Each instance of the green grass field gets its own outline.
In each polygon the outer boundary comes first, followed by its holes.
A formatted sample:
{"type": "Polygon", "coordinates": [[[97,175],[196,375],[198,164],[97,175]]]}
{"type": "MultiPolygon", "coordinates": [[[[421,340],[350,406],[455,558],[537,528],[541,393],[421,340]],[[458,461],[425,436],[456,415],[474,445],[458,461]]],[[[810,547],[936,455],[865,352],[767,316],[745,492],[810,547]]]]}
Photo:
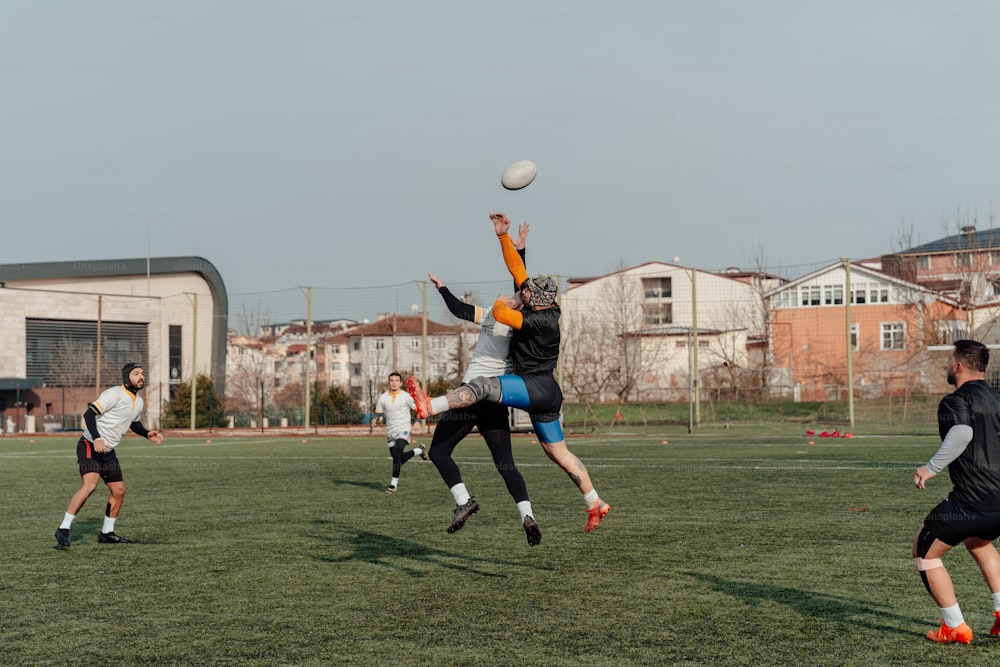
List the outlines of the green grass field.
{"type": "Polygon", "coordinates": [[[595,533],[585,534],[581,494],[528,436],[516,437],[515,447],[544,537],[540,546],[528,548],[514,507],[478,435],[461,444],[456,456],[482,509],[455,535],[445,533],[453,503],[433,464],[415,459],[405,466],[398,495],[384,494],[391,466],[381,436],[364,439],[194,439],[174,436],[158,447],[131,436],[119,448],[129,492],[115,531],[138,542],[105,546],[95,542],[107,494],[102,484],[72,527],[72,548],[58,549],[52,535],[78,482],[74,437],[0,439],[3,562],[0,607],[3,664],[463,665],[1000,664],[1000,640],[991,640],[992,602],[973,561],[961,550],[946,556],[967,620],[978,635],[970,646],[933,645],[921,636],[938,623],[938,613],[909,560],[910,541],[922,517],[951,487],[943,474],[923,493],[912,488],[912,470],[932,454],[938,443],[932,436],[877,437],[831,440],[727,432],[721,435],[629,434],[623,430],[613,436],[575,438],[569,442],[614,510],[595,533]]]}

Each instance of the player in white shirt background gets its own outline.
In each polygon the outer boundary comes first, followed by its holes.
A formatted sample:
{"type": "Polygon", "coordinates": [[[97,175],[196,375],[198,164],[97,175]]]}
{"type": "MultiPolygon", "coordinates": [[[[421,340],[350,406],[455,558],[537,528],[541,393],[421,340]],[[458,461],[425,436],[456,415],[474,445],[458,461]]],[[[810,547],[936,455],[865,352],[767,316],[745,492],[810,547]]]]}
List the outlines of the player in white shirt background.
{"type": "Polygon", "coordinates": [[[386,437],[392,459],[392,475],[386,492],[390,494],[397,492],[402,466],[415,455],[420,455],[424,460],[428,459],[427,447],[416,447],[411,450],[406,450],[406,446],[410,444],[411,431],[412,427],[411,410],[415,410],[415,405],[411,396],[402,389],[402,376],[394,371],[388,377],[388,390],[380,395],[375,404],[375,415],[370,423],[374,428],[380,417],[384,419],[386,427],[386,437]]]}

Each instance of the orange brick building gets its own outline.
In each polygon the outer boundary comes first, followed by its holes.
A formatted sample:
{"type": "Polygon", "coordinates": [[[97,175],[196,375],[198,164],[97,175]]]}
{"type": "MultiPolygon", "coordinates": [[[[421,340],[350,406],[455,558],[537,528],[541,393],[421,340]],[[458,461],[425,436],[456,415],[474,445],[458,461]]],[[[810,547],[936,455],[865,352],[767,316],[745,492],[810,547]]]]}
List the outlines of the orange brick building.
{"type": "Polygon", "coordinates": [[[846,398],[848,379],[847,353],[850,348],[855,394],[865,397],[902,394],[914,390],[930,391],[942,384],[942,355],[929,350],[929,346],[947,344],[967,335],[967,313],[956,302],[918,285],[857,264],[836,263],[768,292],[772,364],[771,385],[775,391],[805,401],[837,400],[846,398]]]}

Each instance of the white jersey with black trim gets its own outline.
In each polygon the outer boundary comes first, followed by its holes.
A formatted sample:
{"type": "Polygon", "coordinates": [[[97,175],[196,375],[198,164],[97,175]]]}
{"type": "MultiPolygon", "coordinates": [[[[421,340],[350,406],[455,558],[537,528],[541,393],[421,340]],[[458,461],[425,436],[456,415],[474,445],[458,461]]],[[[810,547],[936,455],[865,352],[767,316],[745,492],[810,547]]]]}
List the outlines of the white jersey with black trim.
{"type": "Polygon", "coordinates": [[[376,403],[375,410],[376,414],[383,414],[385,419],[387,440],[391,443],[397,439],[403,439],[409,441],[412,424],[409,411],[416,409],[415,402],[406,391],[402,389],[394,393],[387,391],[381,394],[376,403]]]}
{"type": "MultiPolygon", "coordinates": [[[[114,449],[131,427],[132,423],[140,420],[144,404],[141,398],[125,389],[123,385],[107,388],[92,404],[99,411],[96,419],[97,427],[101,437],[105,442],[107,451],[114,449]]],[[[86,427],[83,436],[92,443],[95,438],[86,427]]]]}
{"type": "Polygon", "coordinates": [[[492,309],[476,306],[475,321],[482,326],[470,361],[462,380],[464,384],[477,377],[494,377],[506,374],[512,370],[508,358],[510,342],[513,330],[510,326],[496,321],[492,313],[492,309]]]}

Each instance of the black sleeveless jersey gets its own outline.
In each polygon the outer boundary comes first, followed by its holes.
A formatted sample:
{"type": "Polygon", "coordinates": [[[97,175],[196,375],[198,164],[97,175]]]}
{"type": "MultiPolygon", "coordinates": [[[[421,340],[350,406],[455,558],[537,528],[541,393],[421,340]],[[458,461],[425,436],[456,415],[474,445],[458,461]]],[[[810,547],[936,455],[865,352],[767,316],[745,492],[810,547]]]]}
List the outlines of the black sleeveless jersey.
{"type": "Polygon", "coordinates": [[[520,329],[515,329],[510,344],[509,353],[515,374],[522,375],[545,373],[551,374],[557,365],[560,345],[560,331],[559,324],[560,310],[557,304],[550,308],[541,310],[527,310],[522,312],[522,325],[520,329]]]}
{"type": "Polygon", "coordinates": [[[954,488],[949,497],[964,507],[978,512],[1000,512],[1000,395],[993,391],[983,379],[964,382],[955,392],[941,399],[938,409],[939,430],[942,440],[953,425],[967,425],[973,428],[973,438],[961,455],[948,466],[954,488]]]}

